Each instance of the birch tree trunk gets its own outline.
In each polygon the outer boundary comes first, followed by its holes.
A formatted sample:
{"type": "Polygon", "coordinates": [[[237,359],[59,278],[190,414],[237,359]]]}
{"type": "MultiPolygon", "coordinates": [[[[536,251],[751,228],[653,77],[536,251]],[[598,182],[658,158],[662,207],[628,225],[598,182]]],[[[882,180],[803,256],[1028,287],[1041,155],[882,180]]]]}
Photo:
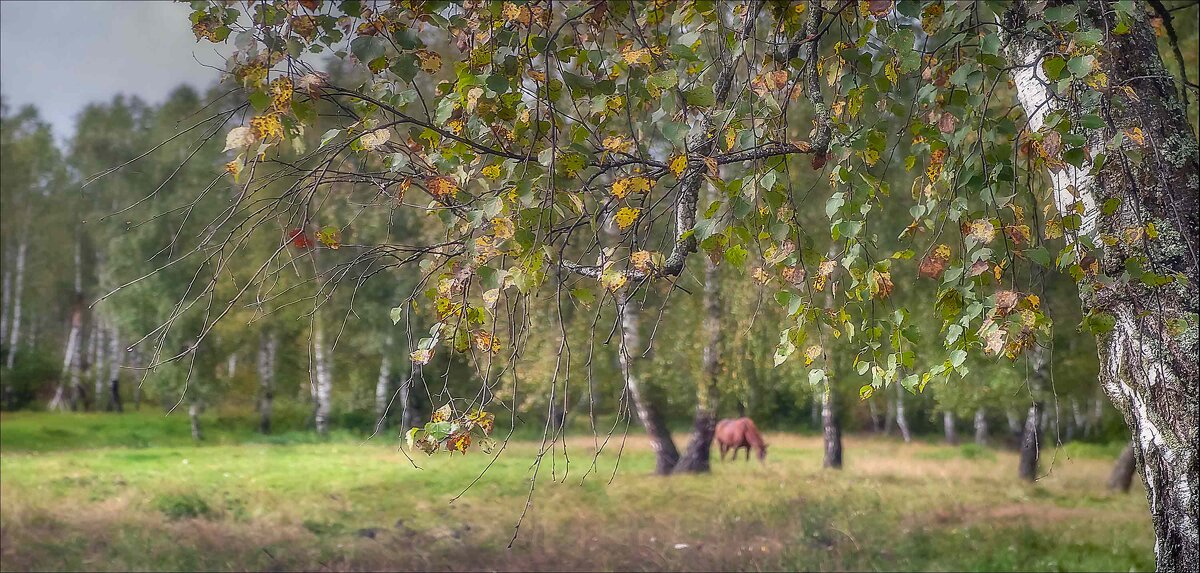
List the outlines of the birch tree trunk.
{"type": "Polygon", "coordinates": [[[92,379],[94,410],[100,411],[103,398],[105,394],[105,379],[107,372],[105,361],[107,346],[104,339],[108,328],[103,321],[95,321],[92,331],[91,354],[89,373],[92,379]]]}
{"type": "Polygon", "coordinates": [[[902,385],[898,384],[895,385],[897,392],[895,404],[896,418],[896,423],[903,439],[906,443],[911,442],[912,438],[906,415],[904,402],[905,400],[905,391],[902,385]]]}
{"type": "MultiPolygon", "coordinates": [[[[2,286],[0,286],[0,349],[6,346],[8,327],[8,320],[11,302],[12,278],[10,269],[4,264],[2,280],[2,286]]],[[[7,249],[4,249],[3,255],[7,255],[7,249]]],[[[7,256],[3,256],[4,262],[6,262],[7,256]]]]}
{"type": "Polygon", "coordinates": [[[892,435],[893,428],[896,422],[896,410],[895,399],[889,396],[887,400],[884,424],[884,434],[888,436],[892,435]]]}
{"type": "Polygon", "coordinates": [[[988,435],[989,431],[985,408],[978,408],[974,415],[975,444],[985,447],[988,443],[988,435]]]}
{"type": "Polygon", "coordinates": [[[1048,367],[1046,353],[1040,346],[1035,346],[1029,353],[1030,376],[1029,383],[1032,402],[1029,407],[1023,429],[1020,445],[1020,450],[1018,474],[1021,479],[1031,482],[1037,480],[1038,464],[1043,438],[1041,420],[1043,411],[1042,394],[1043,383],[1048,375],[1048,367]]]}
{"type": "Polygon", "coordinates": [[[380,368],[375,390],[375,412],[377,420],[375,428],[376,433],[386,428],[387,422],[388,407],[391,391],[390,385],[391,365],[390,361],[392,341],[392,337],[389,333],[385,340],[380,363],[380,368]]]}
{"type": "Polygon", "coordinates": [[[650,441],[651,446],[656,456],[656,475],[667,475],[671,473],[678,462],[680,456],[669,431],[659,411],[644,393],[641,383],[634,371],[634,358],[641,348],[638,311],[628,303],[627,293],[623,291],[617,294],[617,310],[621,324],[621,334],[618,358],[626,392],[650,441]]]}
{"type": "Polygon", "coordinates": [[[1007,51],[1018,96],[1034,132],[1042,127],[1049,112],[1098,115],[1106,125],[1087,136],[1093,153],[1103,152],[1105,143],[1126,130],[1139,129],[1141,138],[1127,137],[1099,168],[1088,161],[1081,170],[1069,166],[1050,175],[1056,205],[1062,215],[1073,213],[1077,203],[1082,206],[1083,219],[1075,246],[1083,254],[1082,238],[1095,245],[1099,269],[1108,277],[1132,276],[1101,288],[1080,288],[1083,312],[1112,322],[1111,329],[1098,329],[1097,344],[1101,370],[1100,380],[1108,397],[1129,424],[1148,499],[1156,538],[1156,566],[1161,571],[1186,570],[1200,562],[1200,472],[1197,461],[1197,431],[1200,415],[1197,315],[1200,311],[1197,252],[1200,229],[1200,160],[1197,156],[1197,142],[1172,78],[1162,63],[1150,18],[1141,4],[1133,4],[1127,34],[1112,33],[1117,19],[1110,1],[1088,0],[1079,17],[1081,28],[1101,31],[1103,40],[1098,56],[1099,70],[1107,75],[1108,85],[1132,90],[1113,89],[1095,99],[1078,98],[1072,107],[1051,93],[1041,65],[1044,52],[1058,41],[1023,29],[1035,8],[1025,1],[1010,5],[1003,16],[1004,28],[1018,32],[1008,39],[1007,51]],[[1122,236],[1127,229],[1143,229],[1152,221],[1158,236],[1131,241],[1103,242],[1100,236],[1122,236]],[[1143,267],[1158,276],[1183,278],[1153,288],[1141,279],[1143,267]],[[1103,214],[1098,205],[1118,205],[1110,214],[1103,214]]]}
{"type": "Polygon", "coordinates": [[[19,348],[20,340],[22,313],[22,305],[25,263],[28,244],[28,234],[23,234],[17,250],[15,266],[15,273],[12,294],[13,315],[8,338],[9,352],[6,358],[6,368],[13,369],[15,362],[15,358],[19,348]]]}
{"type": "Polygon", "coordinates": [[[259,431],[263,434],[270,434],[272,421],[274,391],[275,359],[277,340],[274,332],[266,331],[260,334],[260,341],[256,364],[259,381],[259,397],[258,402],[259,424],[259,431]]]}
{"type": "Polygon", "coordinates": [[[1016,411],[1010,409],[1006,411],[1006,417],[1009,431],[1012,441],[1019,446],[1019,445],[1023,431],[1023,425],[1019,415],[1016,411]]]}
{"type": "Polygon", "coordinates": [[[874,400],[867,400],[868,410],[873,432],[878,434],[883,432],[885,427],[884,424],[884,417],[878,410],[878,408],[874,400]]]}
{"type": "Polygon", "coordinates": [[[108,351],[108,362],[109,370],[107,378],[110,390],[109,396],[106,408],[111,411],[123,412],[123,407],[121,402],[119,386],[120,382],[121,348],[119,327],[113,322],[109,324],[108,340],[109,344],[108,351]]]}
{"type": "Polygon", "coordinates": [[[202,411],[202,404],[194,398],[190,401],[188,411],[192,439],[200,442],[203,438],[200,421],[200,415],[202,411]]]}
{"type": "Polygon", "coordinates": [[[952,445],[957,445],[958,439],[956,425],[956,418],[953,412],[946,410],[943,413],[943,425],[945,440],[946,443],[952,445]]]}
{"type": "Polygon", "coordinates": [[[715,431],[719,397],[718,382],[720,372],[722,345],[721,313],[722,309],[720,294],[719,269],[713,260],[706,258],[703,304],[705,312],[702,330],[705,338],[702,360],[702,378],[697,388],[697,405],[691,434],[684,454],[673,470],[677,473],[704,473],[710,471],[711,447],[715,431]]]}
{"type": "Polygon", "coordinates": [[[315,384],[314,395],[314,420],[316,431],[322,436],[327,435],[331,406],[330,402],[331,398],[332,384],[324,340],[322,325],[318,319],[314,319],[314,328],[312,336],[315,384]]]}
{"type": "Polygon", "coordinates": [[[835,399],[830,378],[831,373],[827,373],[823,386],[822,397],[822,424],[824,449],[823,468],[841,469],[843,456],[840,421],[836,409],[835,399]]]}

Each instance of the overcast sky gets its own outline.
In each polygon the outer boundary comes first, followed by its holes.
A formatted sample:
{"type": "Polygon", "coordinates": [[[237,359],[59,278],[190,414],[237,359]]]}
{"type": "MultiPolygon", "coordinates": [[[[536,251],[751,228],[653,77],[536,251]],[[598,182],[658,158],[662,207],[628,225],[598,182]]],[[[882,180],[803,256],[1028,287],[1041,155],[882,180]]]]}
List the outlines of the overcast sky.
{"type": "Polygon", "coordinates": [[[183,3],[150,1],[63,2],[3,0],[0,4],[0,91],[13,108],[32,102],[53,126],[57,137],[63,139],[72,135],[75,115],[89,102],[108,100],[117,93],[136,95],[152,103],[159,103],[175,87],[185,82],[201,89],[216,80],[216,72],[201,64],[223,67],[224,58],[215,51],[213,43],[196,43],[188,22],[189,6],[183,3]]]}

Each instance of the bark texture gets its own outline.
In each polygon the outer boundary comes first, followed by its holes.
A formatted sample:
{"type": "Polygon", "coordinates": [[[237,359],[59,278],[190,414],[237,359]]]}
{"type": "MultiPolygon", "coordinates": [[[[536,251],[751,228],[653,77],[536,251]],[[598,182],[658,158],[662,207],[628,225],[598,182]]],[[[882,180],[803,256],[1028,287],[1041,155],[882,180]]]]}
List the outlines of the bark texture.
{"type": "Polygon", "coordinates": [[[840,420],[836,408],[836,404],[831,382],[827,374],[824,384],[822,403],[822,423],[824,452],[823,461],[823,468],[841,469],[843,454],[840,420]]]}
{"type": "MultiPolygon", "coordinates": [[[[1118,24],[1113,2],[1089,0],[1080,14],[1080,26],[1104,33],[1098,64],[1111,86],[1129,87],[1133,95],[1115,88],[1095,98],[1084,92],[1070,104],[1051,92],[1040,61],[1057,40],[1035,32],[1018,32],[1007,39],[1013,79],[1031,130],[1041,129],[1049,112],[1098,115],[1106,125],[1085,135],[1092,149],[1098,151],[1119,133],[1140,129],[1142,142],[1128,136],[1098,169],[1088,161],[1079,169],[1069,167],[1050,173],[1056,205],[1063,215],[1073,213],[1078,200],[1083,214],[1078,237],[1070,237],[1079,255],[1096,257],[1098,269],[1108,277],[1128,276],[1100,289],[1084,283],[1080,290],[1083,312],[1112,321],[1110,329],[1100,329],[1097,339],[1103,388],[1132,431],[1135,455],[1143,477],[1156,536],[1156,566],[1161,572],[1191,569],[1200,561],[1200,472],[1197,467],[1197,431],[1200,415],[1197,315],[1200,310],[1197,251],[1200,234],[1200,165],[1195,137],[1171,75],[1162,65],[1153,28],[1142,4],[1134,4],[1127,34],[1112,33],[1118,24]],[[1144,229],[1153,222],[1157,236],[1128,241],[1101,242],[1100,236],[1122,237],[1127,229],[1144,229]],[[1159,276],[1183,278],[1155,287],[1138,279],[1144,270],[1159,276]],[[1119,205],[1107,215],[1097,207],[1108,203],[1119,205]],[[1097,249],[1085,253],[1084,238],[1097,249]]],[[[1001,22],[1010,31],[1022,30],[1035,8],[1030,2],[1012,3],[1001,22]]]]}
{"type": "Polygon", "coordinates": [[[627,293],[623,291],[617,295],[617,308],[621,324],[621,336],[618,357],[627,395],[641,423],[647,434],[656,457],[656,475],[667,475],[671,473],[678,462],[680,456],[661,414],[645,393],[641,383],[634,370],[634,358],[641,348],[638,314],[635,304],[628,304],[627,293]]]}
{"type": "Polygon", "coordinates": [[[314,403],[314,422],[316,430],[320,435],[327,435],[331,410],[332,383],[329,363],[330,359],[327,355],[328,350],[325,346],[322,326],[319,321],[314,320],[314,328],[312,336],[313,354],[313,375],[315,386],[313,391],[314,403]]]}
{"type": "Polygon", "coordinates": [[[722,307],[720,295],[719,270],[713,260],[707,259],[703,300],[705,313],[703,327],[705,342],[702,358],[702,377],[697,389],[697,405],[691,434],[684,454],[674,469],[675,473],[702,473],[710,471],[711,449],[715,431],[719,395],[717,386],[720,373],[722,345],[721,315],[722,307]]]}

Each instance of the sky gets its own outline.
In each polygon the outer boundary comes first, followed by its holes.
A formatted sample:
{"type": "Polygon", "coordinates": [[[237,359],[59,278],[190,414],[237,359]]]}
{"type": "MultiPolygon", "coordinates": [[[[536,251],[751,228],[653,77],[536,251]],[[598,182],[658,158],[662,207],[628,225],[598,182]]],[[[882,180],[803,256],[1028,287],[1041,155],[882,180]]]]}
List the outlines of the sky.
{"type": "Polygon", "coordinates": [[[74,133],[74,118],[87,103],[109,100],[118,93],[136,95],[151,103],[161,102],[172,89],[185,82],[201,89],[217,79],[217,72],[205,65],[222,68],[224,59],[210,42],[195,42],[188,19],[190,8],[184,3],[153,1],[35,1],[1,0],[0,5],[0,92],[14,109],[26,104],[35,104],[43,117],[53,126],[56,138],[64,141],[74,133]]]}

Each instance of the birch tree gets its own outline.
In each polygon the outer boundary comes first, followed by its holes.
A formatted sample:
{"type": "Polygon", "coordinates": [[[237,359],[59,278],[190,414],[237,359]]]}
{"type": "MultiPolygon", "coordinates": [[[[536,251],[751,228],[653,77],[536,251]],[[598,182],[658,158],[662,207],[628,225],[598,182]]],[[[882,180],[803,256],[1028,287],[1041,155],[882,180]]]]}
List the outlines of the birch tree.
{"type": "MultiPolygon", "coordinates": [[[[1155,525],[1158,568],[1178,571],[1197,561],[1197,388],[1197,164],[1195,129],[1187,123],[1178,82],[1163,67],[1146,5],[1126,1],[1028,2],[576,2],[398,3],[258,2],[246,17],[226,2],[195,2],[190,22],[198,40],[238,45],[227,72],[245,89],[247,120],[226,132],[227,172],[239,188],[220,229],[288,237],[346,201],[426,212],[434,227],[402,241],[355,246],[350,268],[380,261],[421,270],[420,287],[397,296],[393,320],[418,339],[409,359],[419,368],[441,352],[468,356],[486,390],[501,382],[501,354],[519,360],[525,323],[502,329],[496,311],[544,295],[559,303],[596,298],[616,308],[626,392],[639,394],[631,362],[640,341],[633,302],[655,284],[686,291],[693,252],[753,275],[784,311],[775,364],[804,355],[811,380],[821,381],[835,359],[815,338],[826,331],[852,354],[851,367],[863,398],[895,388],[897,420],[903,420],[903,392],[922,392],[930,382],[970,384],[968,355],[1022,362],[1051,344],[1056,326],[1043,301],[1038,272],[1064,272],[1078,284],[1086,327],[1097,336],[1102,384],[1131,427],[1155,525]],[[300,55],[333,51],[361,72],[362,84],[334,80],[300,55]],[[913,312],[932,312],[939,322],[935,355],[916,357],[921,337],[913,312]],[[253,197],[268,181],[293,183],[262,217],[253,197]],[[815,170],[828,185],[796,190],[788,173],[815,170]],[[324,133],[320,146],[306,146],[305,130],[324,133]],[[892,207],[911,216],[900,224],[883,215],[892,207]]],[[[465,451],[472,442],[458,429],[478,427],[487,399],[453,398],[411,436],[428,451],[465,451]]],[[[332,251],[340,242],[333,233],[320,233],[293,248],[332,251]]],[[[652,430],[662,466],[668,436],[652,430]]],[[[238,300],[231,296],[207,321],[219,320],[238,300]]],[[[271,257],[293,254],[283,241],[271,257]]]]}

